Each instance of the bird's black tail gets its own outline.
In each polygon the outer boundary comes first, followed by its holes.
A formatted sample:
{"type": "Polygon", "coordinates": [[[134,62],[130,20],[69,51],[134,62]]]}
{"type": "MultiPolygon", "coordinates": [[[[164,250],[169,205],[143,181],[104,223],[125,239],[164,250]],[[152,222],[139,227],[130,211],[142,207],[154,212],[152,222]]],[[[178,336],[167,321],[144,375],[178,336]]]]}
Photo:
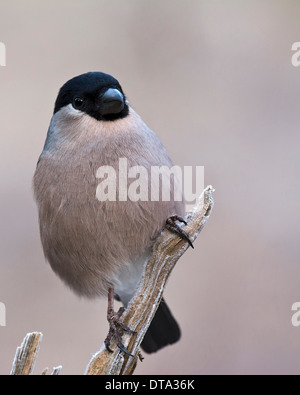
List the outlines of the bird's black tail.
{"type": "Polygon", "coordinates": [[[180,339],[181,334],[180,329],[177,323],[168,307],[165,302],[163,298],[162,298],[161,302],[151,323],[148,330],[145,335],[143,340],[141,346],[144,351],[148,353],[153,353],[166,346],[172,344],[176,342],[180,339]]]}

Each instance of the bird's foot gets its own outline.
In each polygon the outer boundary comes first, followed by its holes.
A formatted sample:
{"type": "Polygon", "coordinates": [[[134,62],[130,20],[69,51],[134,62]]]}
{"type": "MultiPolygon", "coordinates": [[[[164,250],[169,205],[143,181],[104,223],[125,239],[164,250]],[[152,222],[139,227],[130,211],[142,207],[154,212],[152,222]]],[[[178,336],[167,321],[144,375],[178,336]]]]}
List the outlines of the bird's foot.
{"type": "Polygon", "coordinates": [[[108,302],[107,319],[109,323],[109,328],[110,326],[109,332],[104,342],[106,348],[109,352],[113,352],[110,347],[111,340],[113,336],[115,336],[117,344],[120,350],[121,350],[128,355],[134,357],[125,347],[122,342],[122,335],[123,331],[125,331],[134,334],[135,332],[125,325],[121,320],[121,316],[126,308],[122,307],[116,312],[114,311],[113,306],[113,298],[114,293],[113,288],[110,288],[108,295],[108,302]]]}
{"type": "Polygon", "coordinates": [[[169,217],[166,222],[166,229],[170,230],[170,231],[174,232],[180,236],[183,240],[186,240],[191,247],[194,248],[194,247],[188,235],[181,227],[181,226],[176,223],[176,221],[178,221],[183,223],[187,226],[187,222],[181,217],[176,215],[173,216],[169,217]]]}

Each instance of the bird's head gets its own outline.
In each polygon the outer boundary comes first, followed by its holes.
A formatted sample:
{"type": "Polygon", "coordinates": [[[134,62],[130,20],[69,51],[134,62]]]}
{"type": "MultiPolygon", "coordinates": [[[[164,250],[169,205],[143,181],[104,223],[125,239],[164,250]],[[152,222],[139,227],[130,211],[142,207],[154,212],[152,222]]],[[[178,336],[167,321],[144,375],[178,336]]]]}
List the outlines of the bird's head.
{"type": "Polygon", "coordinates": [[[99,121],[111,121],[123,118],[127,116],[129,112],[129,108],[126,99],[125,95],[118,81],[113,77],[107,74],[100,72],[89,72],[75,77],[66,82],[61,88],[55,103],[54,114],[67,106],[70,113],[74,115],[87,114],[99,121]]]}

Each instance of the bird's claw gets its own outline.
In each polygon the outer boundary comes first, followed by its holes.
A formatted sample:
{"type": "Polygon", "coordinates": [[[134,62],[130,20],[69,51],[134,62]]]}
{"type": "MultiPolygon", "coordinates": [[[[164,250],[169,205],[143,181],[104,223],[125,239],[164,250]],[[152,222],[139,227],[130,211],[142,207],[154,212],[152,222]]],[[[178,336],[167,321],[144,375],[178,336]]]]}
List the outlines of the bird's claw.
{"type": "Polygon", "coordinates": [[[128,333],[134,334],[135,332],[128,327],[122,322],[120,318],[125,309],[122,306],[117,313],[115,311],[111,310],[108,311],[107,317],[110,327],[109,332],[104,342],[106,348],[108,352],[113,352],[113,351],[110,347],[110,343],[113,336],[115,336],[118,348],[126,354],[132,357],[134,356],[126,349],[121,340],[122,332],[123,331],[130,332],[128,333]]]}
{"type": "Polygon", "coordinates": [[[193,244],[188,235],[176,222],[177,221],[184,223],[186,226],[187,224],[187,222],[180,216],[175,215],[170,217],[169,217],[166,222],[166,228],[171,231],[176,233],[177,234],[184,240],[186,240],[191,247],[194,248],[193,244]]]}

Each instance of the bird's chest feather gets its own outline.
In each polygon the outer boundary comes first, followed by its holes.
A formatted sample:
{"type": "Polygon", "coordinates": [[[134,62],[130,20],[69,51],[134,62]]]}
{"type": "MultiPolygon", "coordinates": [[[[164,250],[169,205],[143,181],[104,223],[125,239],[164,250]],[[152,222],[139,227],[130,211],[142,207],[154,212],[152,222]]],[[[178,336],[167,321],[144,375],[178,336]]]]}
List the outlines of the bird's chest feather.
{"type": "Polygon", "coordinates": [[[119,199],[120,187],[120,160],[126,161],[125,177],[129,169],[135,166],[143,166],[148,182],[151,166],[173,166],[165,149],[157,137],[143,123],[133,122],[135,126],[131,126],[132,118],[128,117],[116,126],[114,122],[100,129],[99,124],[88,118],[88,124],[82,124],[81,131],[78,135],[71,138],[74,129],[60,129],[61,136],[51,136],[51,126],[49,139],[54,148],[45,150],[41,156],[34,179],[34,186],[36,198],[39,208],[41,234],[45,234],[45,239],[59,241],[61,245],[69,246],[69,251],[74,250],[81,240],[85,240],[84,246],[113,253],[115,247],[130,251],[130,255],[139,255],[146,249],[151,247],[155,238],[163,228],[166,220],[172,214],[182,214],[182,203],[170,201],[152,201],[149,193],[147,199],[131,199],[127,193],[133,180],[128,178],[127,191],[122,190],[122,199],[119,199]],[[99,177],[99,169],[108,168],[115,172],[115,191],[106,199],[101,199],[97,193],[97,189],[105,177],[99,177]]]}
{"type": "MultiPolygon", "coordinates": [[[[99,156],[99,150],[92,148],[81,149],[77,154],[68,155],[58,158],[47,157],[41,158],[36,174],[35,182],[40,185],[37,189],[40,196],[38,196],[41,232],[47,232],[47,237],[66,239],[71,240],[77,240],[81,237],[85,239],[87,244],[96,244],[105,248],[112,243],[122,243],[125,248],[139,255],[139,249],[149,248],[154,238],[162,228],[169,211],[168,202],[134,201],[128,199],[124,201],[119,201],[119,157],[114,150],[114,155],[107,153],[99,156]],[[97,177],[97,172],[100,166],[110,166],[116,172],[116,200],[99,200],[96,194],[97,188],[103,180],[97,177]]],[[[131,165],[130,159],[127,165],[131,165]]]]}

